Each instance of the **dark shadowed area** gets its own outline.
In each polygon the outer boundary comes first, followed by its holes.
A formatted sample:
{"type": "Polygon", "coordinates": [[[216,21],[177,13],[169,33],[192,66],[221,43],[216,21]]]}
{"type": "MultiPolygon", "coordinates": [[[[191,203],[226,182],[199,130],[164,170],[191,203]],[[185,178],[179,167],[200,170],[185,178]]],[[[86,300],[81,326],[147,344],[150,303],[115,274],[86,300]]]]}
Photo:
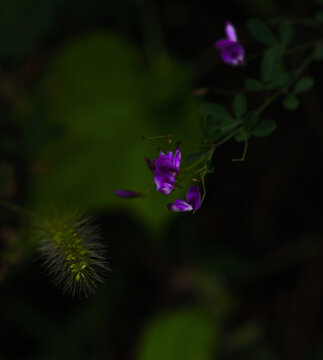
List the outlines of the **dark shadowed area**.
{"type": "MultiPolygon", "coordinates": [[[[148,190],[153,177],[144,159],[158,157],[158,148],[174,150],[176,141],[180,141],[184,159],[201,139],[201,107],[204,102],[215,102],[230,108],[235,94],[244,91],[245,80],[259,77],[259,59],[264,49],[248,32],[247,20],[259,17],[273,28],[282,19],[294,19],[294,35],[285,66],[295,68],[306,58],[309,44],[323,41],[323,8],[316,1],[240,0],[219,1],[81,0],[0,0],[0,360],[66,360],[104,359],[118,360],[323,360],[323,82],[322,62],[312,62],[303,73],[315,80],[314,87],[294,98],[282,107],[284,92],[263,111],[262,118],[277,121],[277,129],[268,137],[250,137],[245,162],[234,162],[244,151],[244,142],[228,141],[216,150],[212,162],[215,171],[206,177],[207,194],[200,210],[195,213],[171,213],[165,205],[184,195],[184,189],[165,197],[152,188],[144,198],[120,199],[114,195],[114,189],[132,189],[141,193],[148,190]],[[62,293],[44,268],[35,229],[39,221],[68,207],[80,208],[98,229],[109,268],[95,293],[85,298],[62,293]],[[224,25],[227,20],[233,21],[246,52],[246,66],[232,67],[224,64],[213,44],[224,35],[224,25]],[[149,140],[144,137],[173,135],[172,145],[167,138],[149,140]]],[[[250,110],[260,107],[263,97],[257,91],[245,93],[250,110]]]]}

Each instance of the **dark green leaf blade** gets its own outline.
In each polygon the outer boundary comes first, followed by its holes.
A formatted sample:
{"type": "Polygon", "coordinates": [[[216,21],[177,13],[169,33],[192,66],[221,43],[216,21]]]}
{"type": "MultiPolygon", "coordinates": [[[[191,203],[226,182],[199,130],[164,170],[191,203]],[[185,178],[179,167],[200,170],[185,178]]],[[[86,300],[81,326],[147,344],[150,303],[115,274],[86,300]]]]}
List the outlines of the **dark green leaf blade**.
{"type": "Polygon", "coordinates": [[[258,114],[254,111],[252,111],[247,113],[244,119],[244,129],[247,131],[249,131],[253,129],[256,125],[258,121],[258,114]]]}
{"type": "Polygon", "coordinates": [[[252,79],[248,78],[250,79],[246,79],[245,84],[245,88],[249,91],[254,92],[258,92],[264,90],[264,86],[259,80],[255,79],[252,79]]]}
{"type": "Polygon", "coordinates": [[[243,132],[240,132],[236,135],[234,139],[238,142],[243,142],[247,140],[251,137],[251,133],[246,131],[241,131],[243,132]]]}
{"type": "Polygon", "coordinates": [[[280,38],[282,45],[285,47],[290,44],[294,35],[294,29],[290,22],[282,22],[279,28],[280,38]]]}
{"type": "Polygon", "coordinates": [[[245,114],[247,107],[247,101],[245,96],[241,94],[237,94],[239,95],[236,95],[233,101],[233,111],[236,118],[240,118],[245,114]]]}
{"type": "Polygon", "coordinates": [[[312,77],[308,76],[305,76],[300,79],[299,79],[294,88],[293,92],[296,94],[300,94],[305,92],[308,91],[313,88],[314,84],[314,80],[312,77]]]}
{"type": "Polygon", "coordinates": [[[266,45],[271,45],[275,43],[276,39],[273,33],[269,27],[260,19],[259,19],[253,18],[255,19],[251,19],[247,22],[247,26],[252,36],[258,41],[266,45]]]}
{"type": "Polygon", "coordinates": [[[299,105],[299,101],[297,97],[293,94],[289,94],[283,101],[283,105],[285,109],[289,110],[293,110],[297,109],[299,105]]]}
{"type": "Polygon", "coordinates": [[[264,82],[268,82],[269,80],[273,80],[278,74],[278,72],[282,64],[282,58],[283,50],[281,45],[279,44],[275,44],[270,48],[266,51],[261,63],[261,77],[264,82]]]}
{"type": "Polygon", "coordinates": [[[230,112],[223,106],[219,104],[215,103],[205,103],[202,107],[201,112],[203,116],[207,116],[209,114],[220,116],[225,118],[230,119],[232,118],[230,112]]]}
{"type": "Polygon", "coordinates": [[[257,137],[263,137],[269,135],[274,132],[277,127],[277,125],[275,121],[271,120],[263,120],[253,129],[252,134],[257,137]]]}
{"type": "Polygon", "coordinates": [[[282,74],[277,78],[270,82],[267,87],[268,90],[273,90],[283,88],[289,85],[291,79],[290,78],[289,74],[282,74]]]}

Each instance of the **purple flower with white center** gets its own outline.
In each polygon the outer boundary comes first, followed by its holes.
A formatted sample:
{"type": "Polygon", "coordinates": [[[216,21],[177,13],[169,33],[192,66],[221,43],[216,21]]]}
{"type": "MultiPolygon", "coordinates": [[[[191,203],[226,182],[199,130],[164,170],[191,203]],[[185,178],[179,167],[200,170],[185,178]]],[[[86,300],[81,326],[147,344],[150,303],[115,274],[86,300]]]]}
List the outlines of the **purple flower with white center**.
{"type": "Polygon", "coordinates": [[[168,209],[173,212],[181,212],[196,211],[200,208],[201,202],[201,194],[198,186],[191,186],[188,190],[186,194],[186,196],[187,202],[181,199],[178,199],[173,202],[175,203],[169,204],[167,205],[168,209]]]}
{"type": "Polygon", "coordinates": [[[156,186],[156,190],[166,195],[170,194],[173,190],[175,185],[175,177],[179,172],[181,160],[181,150],[177,147],[174,155],[172,151],[170,151],[166,154],[160,150],[159,153],[160,153],[159,158],[155,159],[153,163],[148,159],[145,159],[149,167],[154,173],[154,179],[156,186]]]}
{"type": "Polygon", "coordinates": [[[143,197],[144,195],[138,192],[133,191],[129,190],[123,190],[117,189],[115,190],[114,191],[115,195],[122,198],[126,198],[131,199],[129,198],[143,197]]]}
{"type": "Polygon", "coordinates": [[[235,66],[243,65],[245,52],[243,47],[238,41],[235,29],[232,23],[228,21],[225,27],[225,32],[228,38],[219,40],[213,45],[220,51],[222,59],[225,63],[230,65],[235,66]]]}

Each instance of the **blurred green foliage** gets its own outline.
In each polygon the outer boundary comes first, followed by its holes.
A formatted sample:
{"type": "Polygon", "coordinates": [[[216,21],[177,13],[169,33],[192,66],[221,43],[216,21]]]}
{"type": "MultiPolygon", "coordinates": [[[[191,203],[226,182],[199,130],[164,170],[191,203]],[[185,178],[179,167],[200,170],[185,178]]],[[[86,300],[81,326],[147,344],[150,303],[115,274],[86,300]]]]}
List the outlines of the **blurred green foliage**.
{"type": "Polygon", "coordinates": [[[63,128],[63,137],[43,150],[41,158],[47,171],[35,184],[30,199],[36,209],[42,209],[51,204],[72,204],[88,209],[108,208],[113,205],[131,209],[148,224],[159,227],[169,215],[166,206],[173,199],[165,197],[153,190],[146,198],[130,201],[117,199],[112,191],[116,188],[129,189],[144,192],[151,184],[153,177],[144,160],[145,157],[155,158],[159,147],[166,151],[169,146],[166,141],[142,140],[141,136],[152,136],[166,134],[171,134],[178,140],[183,141],[185,154],[185,141],[199,141],[199,119],[197,113],[198,102],[190,95],[191,73],[188,67],[170,59],[165,55],[160,55],[153,64],[147,64],[135,45],[120,36],[105,31],[86,35],[63,44],[53,59],[41,86],[41,90],[48,94],[48,123],[57,123],[63,128]]]}
{"type": "Polygon", "coordinates": [[[44,1],[40,0],[12,0],[8,1],[1,1],[0,6],[0,58],[25,56],[31,51],[36,42],[40,40],[42,36],[48,32],[53,25],[55,6],[60,0],[48,0],[44,1]]]}
{"type": "Polygon", "coordinates": [[[140,360],[151,360],[149,359],[160,360],[166,359],[173,360],[183,359],[190,360],[205,360],[212,359],[218,340],[218,334],[213,321],[211,317],[203,311],[196,309],[181,309],[167,313],[158,315],[157,317],[152,319],[148,325],[140,343],[137,359],[140,360]]]}

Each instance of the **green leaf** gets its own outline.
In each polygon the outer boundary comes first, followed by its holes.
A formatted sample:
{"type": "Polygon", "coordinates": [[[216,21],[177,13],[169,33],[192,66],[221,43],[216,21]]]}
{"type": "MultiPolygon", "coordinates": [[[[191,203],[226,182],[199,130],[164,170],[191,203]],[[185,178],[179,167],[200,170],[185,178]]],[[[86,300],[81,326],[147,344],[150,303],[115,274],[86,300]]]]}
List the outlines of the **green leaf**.
{"type": "Polygon", "coordinates": [[[217,335],[217,331],[214,325],[214,322],[211,317],[201,311],[192,309],[174,311],[163,314],[156,317],[148,324],[140,340],[136,359],[141,360],[177,360],[181,359],[190,360],[208,360],[212,358],[212,355],[218,344],[217,335]]]}
{"type": "Polygon", "coordinates": [[[213,142],[218,140],[224,135],[231,132],[233,130],[241,123],[241,121],[233,120],[231,117],[221,116],[221,114],[208,114],[205,119],[205,128],[203,132],[203,138],[208,142],[213,142]]]}
{"type": "Polygon", "coordinates": [[[203,130],[205,131],[202,132],[202,136],[205,141],[205,142],[210,143],[217,141],[223,136],[223,132],[221,130],[217,129],[214,130],[210,131],[203,130]]]}
{"type": "Polygon", "coordinates": [[[323,6],[323,0],[316,0],[316,3],[321,6],[323,6]]]}
{"type": "Polygon", "coordinates": [[[247,131],[242,131],[244,132],[239,132],[235,137],[234,139],[238,142],[243,142],[247,140],[245,139],[249,139],[251,137],[251,133],[247,131]]]}
{"type": "Polygon", "coordinates": [[[219,122],[219,126],[223,133],[223,135],[229,134],[231,132],[239,125],[241,124],[241,121],[235,120],[227,120],[225,121],[220,119],[219,122]]]}
{"type": "Polygon", "coordinates": [[[299,101],[297,97],[293,94],[289,94],[283,101],[283,106],[288,110],[293,110],[297,109],[299,105],[299,101]]]}
{"type": "Polygon", "coordinates": [[[246,79],[245,84],[246,89],[249,91],[254,92],[258,92],[264,90],[264,86],[259,80],[253,79],[246,79]]]}
{"type": "Polygon", "coordinates": [[[276,39],[272,31],[271,30],[262,20],[258,19],[251,19],[247,22],[247,26],[252,36],[258,41],[266,45],[271,45],[275,43],[276,39]]]}
{"type": "Polygon", "coordinates": [[[294,35],[294,29],[290,22],[284,22],[282,23],[281,23],[279,28],[280,38],[282,45],[285,47],[290,44],[292,39],[294,35]]]}
{"type": "Polygon", "coordinates": [[[290,81],[290,77],[289,74],[283,74],[269,83],[266,88],[269,90],[271,90],[283,88],[289,85],[290,81]]]}
{"type": "Polygon", "coordinates": [[[275,44],[270,48],[266,51],[261,63],[261,77],[264,82],[268,82],[270,80],[274,79],[278,74],[278,72],[282,64],[282,58],[283,50],[281,45],[279,44],[275,44]]]}
{"type": "Polygon", "coordinates": [[[312,77],[308,76],[305,76],[300,79],[299,79],[294,88],[293,92],[296,94],[300,94],[305,92],[308,91],[313,88],[314,84],[314,80],[312,77]]]}
{"type": "Polygon", "coordinates": [[[253,129],[252,134],[257,137],[263,137],[271,134],[272,133],[273,133],[277,126],[276,122],[272,120],[263,120],[253,129]]]}
{"type": "Polygon", "coordinates": [[[244,129],[247,131],[249,131],[253,129],[256,125],[258,121],[258,114],[254,111],[252,111],[247,113],[244,119],[244,129]]]}
{"type": "Polygon", "coordinates": [[[221,136],[226,134],[233,130],[236,126],[240,124],[240,122],[232,119],[230,112],[226,108],[221,105],[213,103],[206,103],[202,108],[202,113],[205,117],[205,130],[203,134],[204,139],[208,141],[214,141],[218,140],[221,136]]]}
{"type": "Polygon", "coordinates": [[[215,115],[219,117],[219,116],[225,118],[230,119],[232,118],[230,112],[223,106],[219,104],[215,103],[207,103],[203,105],[201,111],[203,115],[203,116],[207,116],[209,114],[215,115]]]}
{"type": "Polygon", "coordinates": [[[319,61],[323,60],[323,47],[322,45],[318,47],[317,48],[313,56],[313,59],[317,61],[319,61]]]}
{"type": "Polygon", "coordinates": [[[218,119],[217,119],[215,114],[208,114],[205,119],[205,129],[203,132],[203,138],[208,142],[213,142],[218,140],[222,137],[223,133],[220,127],[218,119]]]}
{"type": "Polygon", "coordinates": [[[247,101],[245,96],[241,94],[237,94],[239,95],[236,95],[233,101],[233,111],[237,119],[243,116],[246,111],[247,107],[247,101]]]}

